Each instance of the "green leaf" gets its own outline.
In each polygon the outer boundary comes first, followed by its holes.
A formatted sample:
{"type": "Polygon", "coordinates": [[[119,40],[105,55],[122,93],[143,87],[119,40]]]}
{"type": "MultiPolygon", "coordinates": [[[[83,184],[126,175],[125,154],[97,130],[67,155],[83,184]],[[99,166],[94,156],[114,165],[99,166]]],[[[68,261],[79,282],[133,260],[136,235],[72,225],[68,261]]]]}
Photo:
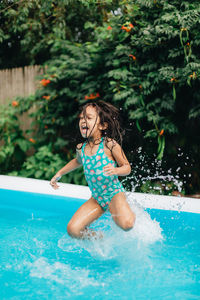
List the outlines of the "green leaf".
{"type": "Polygon", "coordinates": [[[17,139],[16,142],[19,146],[22,151],[25,152],[30,148],[30,144],[27,140],[21,139],[17,139]]]}

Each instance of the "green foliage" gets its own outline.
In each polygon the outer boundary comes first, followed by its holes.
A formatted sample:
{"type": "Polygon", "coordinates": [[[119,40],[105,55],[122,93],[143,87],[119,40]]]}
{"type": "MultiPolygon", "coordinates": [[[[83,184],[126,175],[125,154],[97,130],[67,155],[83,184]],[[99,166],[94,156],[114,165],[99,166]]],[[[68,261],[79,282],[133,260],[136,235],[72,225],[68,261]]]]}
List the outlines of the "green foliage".
{"type": "Polygon", "coordinates": [[[13,165],[18,168],[25,159],[27,150],[31,147],[31,143],[25,138],[21,129],[20,130],[20,126],[15,107],[10,104],[7,106],[0,106],[0,134],[1,138],[0,155],[0,167],[1,173],[7,172],[13,169],[13,165]]]}
{"type": "MultiPolygon", "coordinates": [[[[37,149],[37,152],[33,155],[27,158],[25,162],[23,163],[22,168],[20,171],[14,171],[9,173],[8,175],[20,176],[33,178],[50,180],[55,174],[58,170],[62,168],[66,163],[60,156],[59,154],[53,154],[51,145],[46,146],[42,146],[37,149]]],[[[61,179],[61,182],[65,182],[85,185],[86,183],[83,172],[79,170],[78,172],[76,171],[68,175],[67,175],[61,179]]]]}
{"type": "MultiPolygon", "coordinates": [[[[200,158],[199,154],[200,136],[198,132],[200,111],[199,103],[200,95],[199,85],[200,77],[200,58],[199,54],[200,38],[199,26],[200,20],[200,10],[199,1],[155,1],[146,0],[108,1],[53,1],[49,0],[44,3],[40,1],[33,1],[20,5],[16,4],[3,13],[4,25],[0,33],[2,43],[7,44],[13,36],[13,31],[16,35],[21,34],[20,45],[24,45],[22,53],[28,53],[27,62],[44,62],[45,71],[39,88],[31,101],[24,99],[20,99],[25,104],[18,107],[30,107],[34,104],[37,109],[32,116],[36,119],[34,125],[36,129],[33,137],[36,141],[34,158],[45,144],[56,155],[66,156],[70,159],[79,140],[76,136],[77,131],[76,120],[79,105],[92,98],[101,99],[112,103],[121,109],[124,127],[129,130],[125,138],[125,150],[129,155],[135,147],[141,144],[150,155],[156,153],[158,161],[167,156],[173,161],[177,153],[176,148],[181,147],[184,152],[191,148],[193,160],[199,165],[200,158]]],[[[78,182],[82,176],[68,175],[69,180],[78,182]]],[[[2,9],[6,5],[1,3],[2,9]]],[[[40,178],[45,177],[44,172],[40,178]]],[[[36,171],[30,176],[35,176],[36,171]]]]}
{"type": "Polygon", "coordinates": [[[87,29],[83,30],[85,23],[89,20],[93,23],[102,24],[103,20],[106,16],[107,10],[113,8],[117,5],[118,1],[108,1],[104,2],[99,1],[61,0],[49,0],[45,1],[41,0],[21,1],[16,0],[10,1],[6,0],[0,2],[1,25],[0,32],[0,68],[17,67],[32,64],[41,64],[51,58],[50,49],[56,39],[67,40],[74,42],[81,42],[91,40],[92,37],[87,29]]]}

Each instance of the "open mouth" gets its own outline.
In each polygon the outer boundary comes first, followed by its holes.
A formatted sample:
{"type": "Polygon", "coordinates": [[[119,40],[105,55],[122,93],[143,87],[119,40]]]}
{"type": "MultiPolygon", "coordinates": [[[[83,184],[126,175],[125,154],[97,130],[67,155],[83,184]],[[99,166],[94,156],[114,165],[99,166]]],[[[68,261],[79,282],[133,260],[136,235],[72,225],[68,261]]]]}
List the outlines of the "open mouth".
{"type": "Polygon", "coordinates": [[[86,125],[82,125],[81,128],[83,130],[88,130],[88,127],[86,125]]]}
{"type": "Polygon", "coordinates": [[[87,132],[89,128],[85,125],[82,125],[81,128],[82,135],[83,133],[85,135],[87,132]]]}

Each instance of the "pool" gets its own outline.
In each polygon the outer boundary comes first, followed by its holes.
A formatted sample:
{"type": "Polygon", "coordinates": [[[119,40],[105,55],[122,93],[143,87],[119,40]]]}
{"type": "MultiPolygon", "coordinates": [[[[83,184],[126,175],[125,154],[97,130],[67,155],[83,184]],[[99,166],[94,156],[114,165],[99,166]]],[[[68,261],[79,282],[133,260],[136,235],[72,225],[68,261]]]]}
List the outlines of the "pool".
{"type": "Polygon", "coordinates": [[[77,209],[89,196],[89,188],[63,184],[58,192],[50,189],[48,182],[37,180],[0,176],[0,299],[113,299],[182,299],[200,299],[200,200],[196,199],[178,198],[136,194],[132,193],[128,194],[128,200],[132,208],[136,213],[137,219],[134,229],[128,232],[124,232],[116,226],[108,212],[91,226],[103,232],[104,237],[100,240],[81,241],[70,238],[66,232],[66,224],[77,209]]]}

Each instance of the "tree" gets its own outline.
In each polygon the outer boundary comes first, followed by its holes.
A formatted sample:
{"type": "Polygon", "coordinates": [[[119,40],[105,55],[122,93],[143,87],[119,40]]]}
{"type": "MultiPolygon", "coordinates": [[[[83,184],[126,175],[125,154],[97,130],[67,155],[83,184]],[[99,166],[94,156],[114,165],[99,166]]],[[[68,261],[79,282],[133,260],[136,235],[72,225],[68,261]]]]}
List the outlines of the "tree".
{"type": "Polygon", "coordinates": [[[108,1],[104,3],[92,1],[68,0],[47,0],[49,1],[35,0],[26,1],[20,0],[15,0],[11,1],[7,0],[4,1],[0,1],[0,16],[1,20],[0,37],[0,69],[7,68],[19,67],[32,64],[42,64],[46,61],[51,58],[50,49],[56,39],[67,40],[74,42],[82,42],[92,40],[92,37],[87,30],[83,30],[84,26],[88,19],[95,24],[101,25],[108,10],[115,7],[119,1],[108,1]]]}

